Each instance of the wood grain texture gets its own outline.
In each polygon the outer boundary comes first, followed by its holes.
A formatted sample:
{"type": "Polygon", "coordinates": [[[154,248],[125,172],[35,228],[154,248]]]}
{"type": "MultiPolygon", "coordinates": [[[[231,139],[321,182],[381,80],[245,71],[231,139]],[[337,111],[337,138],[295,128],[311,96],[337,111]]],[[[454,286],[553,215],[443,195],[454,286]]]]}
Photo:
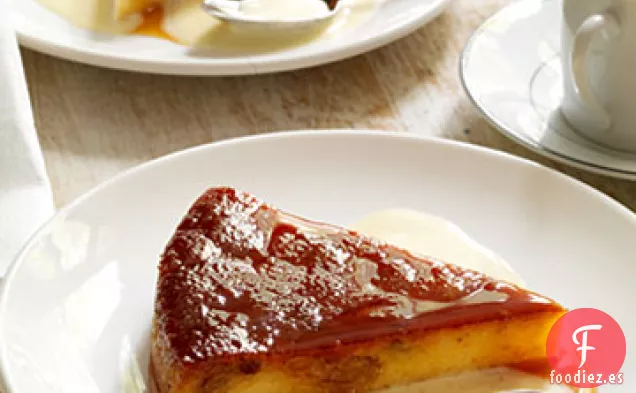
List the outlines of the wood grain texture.
{"type": "Polygon", "coordinates": [[[101,69],[56,59],[27,50],[23,54],[38,129],[57,204],[63,206],[101,182],[133,166],[174,151],[226,138],[282,130],[330,128],[382,129],[455,139],[494,148],[534,160],[580,179],[602,190],[631,208],[636,210],[636,182],[622,181],[587,173],[545,159],[510,141],[489,126],[470,103],[461,86],[458,73],[460,53],[470,34],[483,20],[506,4],[507,0],[456,0],[443,15],[415,33],[386,47],[352,59],[326,66],[282,74],[248,77],[220,78],[191,78],[147,75],[101,69]]]}

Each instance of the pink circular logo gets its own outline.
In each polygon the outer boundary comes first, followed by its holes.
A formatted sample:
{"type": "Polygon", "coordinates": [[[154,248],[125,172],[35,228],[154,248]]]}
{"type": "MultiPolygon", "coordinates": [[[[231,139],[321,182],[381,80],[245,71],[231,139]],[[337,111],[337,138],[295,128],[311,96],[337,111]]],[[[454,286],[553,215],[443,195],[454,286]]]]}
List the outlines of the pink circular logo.
{"type": "Polygon", "coordinates": [[[546,349],[548,360],[552,369],[550,377],[551,382],[557,384],[565,384],[580,388],[592,388],[608,384],[623,384],[623,374],[620,372],[626,357],[626,341],[624,333],[619,325],[609,314],[596,309],[586,308],[571,311],[562,316],[554,325],[549,332],[546,349]]]}

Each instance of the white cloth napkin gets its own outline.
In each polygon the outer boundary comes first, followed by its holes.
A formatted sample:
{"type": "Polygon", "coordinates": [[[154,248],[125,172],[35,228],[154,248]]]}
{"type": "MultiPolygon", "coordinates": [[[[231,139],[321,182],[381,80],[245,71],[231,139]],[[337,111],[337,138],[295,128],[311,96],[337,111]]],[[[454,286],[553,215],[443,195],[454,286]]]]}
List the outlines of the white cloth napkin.
{"type": "Polygon", "coordinates": [[[20,55],[14,33],[10,23],[10,6],[6,0],[0,0],[0,56],[0,277],[5,274],[6,270],[33,232],[53,214],[54,206],[49,181],[46,174],[43,158],[36,132],[20,55]]]}

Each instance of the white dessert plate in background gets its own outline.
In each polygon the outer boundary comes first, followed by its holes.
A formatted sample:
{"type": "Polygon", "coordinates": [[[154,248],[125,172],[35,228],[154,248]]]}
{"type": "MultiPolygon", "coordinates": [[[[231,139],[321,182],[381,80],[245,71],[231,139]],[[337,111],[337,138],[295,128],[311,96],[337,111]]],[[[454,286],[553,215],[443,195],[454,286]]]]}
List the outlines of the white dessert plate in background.
{"type": "Polygon", "coordinates": [[[465,89],[476,106],[493,125],[505,135],[533,150],[548,157],[585,170],[610,176],[636,180],[636,154],[617,151],[595,144],[571,128],[560,113],[560,104],[563,93],[560,54],[560,35],[562,8],[562,0],[521,0],[512,3],[487,21],[476,31],[464,50],[461,66],[461,73],[465,89]]]}
{"type": "Polygon", "coordinates": [[[99,34],[74,27],[41,5],[35,0],[10,0],[16,29],[20,43],[25,46],[61,58],[99,66],[139,72],[184,75],[207,75],[211,76],[255,74],[285,71],[319,65],[351,57],[372,50],[404,36],[423,26],[442,12],[451,0],[383,0],[369,19],[354,27],[316,40],[304,45],[265,53],[243,53],[229,56],[227,52],[210,49],[193,49],[164,40],[135,35],[121,36],[99,34]]]}
{"type": "MultiPolygon", "coordinates": [[[[525,279],[529,287],[561,301],[568,308],[593,307],[609,313],[619,321],[627,335],[628,355],[623,371],[636,370],[636,317],[630,303],[636,296],[634,256],[636,252],[636,216],[602,193],[545,167],[495,151],[454,142],[398,134],[351,131],[316,131],[299,133],[284,133],[227,141],[174,154],[135,169],[99,187],[69,206],[38,232],[19,257],[5,283],[0,305],[0,361],[8,393],[114,393],[143,392],[143,380],[146,370],[158,257],[178,222],[194,200],[209,186],[226,185],[244,189],[286,210],[315,219],[346,225],[373,211],[395,207],[417,209],[450,219],[476,240],[504,257],[525,279]]],[[[625,393],[636,391],[636,379],[625,376],[625,384],[606,391],[625,393]]]]}

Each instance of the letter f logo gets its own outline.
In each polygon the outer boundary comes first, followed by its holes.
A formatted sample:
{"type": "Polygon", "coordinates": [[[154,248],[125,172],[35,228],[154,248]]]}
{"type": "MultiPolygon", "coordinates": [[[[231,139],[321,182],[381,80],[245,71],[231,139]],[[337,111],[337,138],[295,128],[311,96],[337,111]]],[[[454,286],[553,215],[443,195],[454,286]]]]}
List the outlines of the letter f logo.
{"type": "Polygon", "coordinates": [[[572,340],[576,345],[580,345],[576,350],[581,352],[581,363],[578,368],[582,368],[585,364],[587,359],[587,352],[594,350],[597,348],[588,345],[588,332],[592,330],[597,330],[597,331],[602,329],[602,325],[587,325],[579,328],[580,329],[575,330],[572,336],[572,340]],[[582,333],[582,339],[580,342],[578,338],[579,333],[582,333]]]}

